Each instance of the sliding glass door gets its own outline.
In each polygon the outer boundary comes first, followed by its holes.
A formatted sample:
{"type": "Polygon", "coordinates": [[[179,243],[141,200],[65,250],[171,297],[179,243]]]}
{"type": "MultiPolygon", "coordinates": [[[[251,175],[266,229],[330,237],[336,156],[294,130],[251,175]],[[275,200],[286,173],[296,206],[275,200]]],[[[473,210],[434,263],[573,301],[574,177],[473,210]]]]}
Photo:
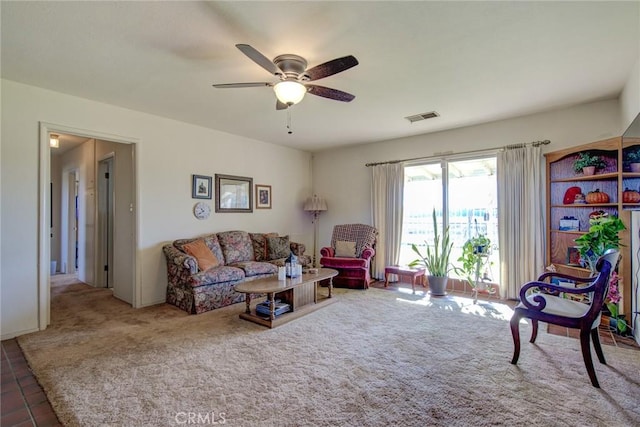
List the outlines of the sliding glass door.
{"type": "Polygon", "coordinates": [[[423,248],[427,243],[433,245],[432,211],[435,207],[438,227],[440,231],[448,224],[453,245],[451,260],[455,264],[462,253],[462,247],[469,238],[482,234],[490,239],[494,248],[489,262],[482,272],[485,279],[498,283],[498,235],[496,161],[495,156],[462,160],[446,160],[405,167],[404,213],[400,263],[404,265],[417,258],[411,247],[411,243],[423,248]]]}

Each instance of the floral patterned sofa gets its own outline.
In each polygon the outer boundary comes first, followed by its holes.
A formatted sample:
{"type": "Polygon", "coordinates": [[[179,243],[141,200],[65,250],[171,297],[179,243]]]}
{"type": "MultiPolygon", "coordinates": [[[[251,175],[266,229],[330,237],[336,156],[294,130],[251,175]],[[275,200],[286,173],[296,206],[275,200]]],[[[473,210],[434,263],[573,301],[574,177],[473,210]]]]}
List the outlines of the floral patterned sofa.
{"type": "Polygon", "coordinates": [[[189,239],[180,239],[164,246],[163,251],[167,261],[168,284],[166,302],[176,306],[192,314],[196,314],[244,301],[244,294],[235,292],[234,285],[243,281],[252,280],[277,274],[277,267],[282,266],[291,252],[298,256],[298,262],[304,266],[311,263],[310,257],[304,255],[305,245],[298,243],[290,242],[288,236],[277,237],[277,233],[250,233],[243,231],[227,231],[189,239]],[[201,251],[194,252],[193,247],[201,249],[207,254],[203,257],[201,251]]]}

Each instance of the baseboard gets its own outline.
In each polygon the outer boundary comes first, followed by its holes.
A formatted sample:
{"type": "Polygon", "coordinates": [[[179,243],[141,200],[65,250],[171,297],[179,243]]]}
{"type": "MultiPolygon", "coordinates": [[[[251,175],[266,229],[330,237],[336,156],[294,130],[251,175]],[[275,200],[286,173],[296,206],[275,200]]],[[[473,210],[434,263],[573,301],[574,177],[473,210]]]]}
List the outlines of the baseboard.
{"type": "Polygon", "coordinates": [[[4,334],[1,335],[0,339],[2,340],[6,340],[15,338],[19,336],[35,332],[38,332],[39,330],[38,328],[34,328],[32,329],[24,330],[15,332],[11,332],[4,334]]]}
{"type": "Polygon", "coordinates": [[[156,305],[165,304],[167,300],[163,299],[162,300],[158,300],[154,302],[152,302],[141,304],[134,308],[142,308],[156,305]]]}

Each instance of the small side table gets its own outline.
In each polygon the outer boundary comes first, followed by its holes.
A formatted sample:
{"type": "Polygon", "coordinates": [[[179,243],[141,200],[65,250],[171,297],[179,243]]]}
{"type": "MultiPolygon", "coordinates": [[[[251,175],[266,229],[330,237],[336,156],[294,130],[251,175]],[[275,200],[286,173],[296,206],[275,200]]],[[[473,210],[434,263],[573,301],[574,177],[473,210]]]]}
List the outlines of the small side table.
{"type": "Polygon", "coordinates": [[[410,278],[413,292],[415,295],[415,286],[418,281],[422,286],[426,288],[425,279],[425,268],[411,268],[407,266],[387,266],[385,269],[385,287],[389,286],[388,285],[389,279],[389,274],[397,274],[400,278],[405,277],[410,278]]]}

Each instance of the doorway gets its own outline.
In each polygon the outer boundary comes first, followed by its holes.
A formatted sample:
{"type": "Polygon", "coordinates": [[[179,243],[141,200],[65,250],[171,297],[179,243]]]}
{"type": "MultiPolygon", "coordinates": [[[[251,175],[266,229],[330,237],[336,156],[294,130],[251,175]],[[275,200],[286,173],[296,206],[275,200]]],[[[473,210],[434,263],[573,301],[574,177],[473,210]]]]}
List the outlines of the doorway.
{"type": "Polygon", "coordinates": [[[55,249],[66,258],[64,268],[66,273],[76,273],[80,279],[91,285],[113,289],[114,296],[137,308],[140,300],[139,277],[137,267],[137,206],[136,158],[135,154],[137,139],[118,136],[41,122],[40,126],[39,223],[39,268],[38,273],[39,299],[39,328],[44,330],[50,321],[50,273],[51,245],[50,230],[53,223],[63,234],[55,249]],[[62,149],[65,137],[81,139],[72,150],[77,150],[75,154],[69,154],[65,161],[55,160],[48,143],[51,132],[60,135],[60,144],[62,149]],[[63,212],[51,213],[50,182],[61,187],[62,192],[66,193],[57,208],[66,211],[63,218],[63,212]]]}
{"type": "MultiPolygon", "coordinates": [[[[402,234],[400,260],[401,265],[408,264],[416,258],[412,244],[423,250],[425,246],[434,240],[434,233],[432,223],[432,213],[435,209],[439,232],[448,227],[452,245],[451,260],[457,260],[462,254],[464,245],[470,238],[483,235],[495,244],[498,240],[497,194],[496,167],[496,156],[471,158],[447,159],[435,162],[405,166],[404,173],[405,177],[402,234]]],[[[482,272],[483,277],[499,283],[499,270],[491,271],[491,265],[499,265],[499,251],[496,246],[492,251],[490,258],[482,272]]],[[[457,272],[452,272],[452,276],[456,276],[457,272]]]]}

